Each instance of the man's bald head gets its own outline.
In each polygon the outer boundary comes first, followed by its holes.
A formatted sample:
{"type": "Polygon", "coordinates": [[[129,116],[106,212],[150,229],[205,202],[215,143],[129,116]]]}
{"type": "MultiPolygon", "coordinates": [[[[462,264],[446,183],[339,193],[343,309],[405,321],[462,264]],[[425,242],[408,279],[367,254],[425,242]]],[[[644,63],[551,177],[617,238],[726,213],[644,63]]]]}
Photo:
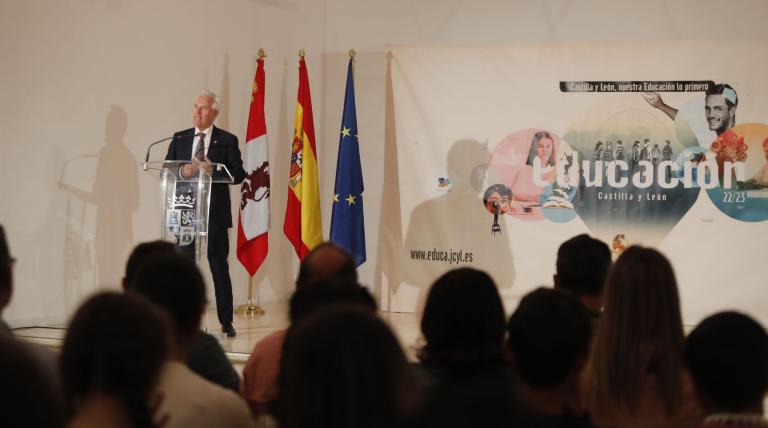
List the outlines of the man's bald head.
{"type": "Polygon", "coordinates": [[[301,264],[296,284],[296,289],[298,290],[318,282],[325,282],[344,277],[357,283],[357,274],[354,260],[348,252],[343,248],[331,242],[324,242],[313,249],[304,259],[301,264]]]}

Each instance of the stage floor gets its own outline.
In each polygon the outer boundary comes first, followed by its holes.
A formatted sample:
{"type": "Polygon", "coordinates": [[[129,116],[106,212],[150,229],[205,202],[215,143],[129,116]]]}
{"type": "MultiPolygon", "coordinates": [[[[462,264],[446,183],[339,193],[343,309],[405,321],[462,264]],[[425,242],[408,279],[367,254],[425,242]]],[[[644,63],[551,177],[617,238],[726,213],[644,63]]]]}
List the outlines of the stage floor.
{"type": "MultiPolygon", "coordinates": [[[[234,338],[227,338],[225,334],[221,333],[215,309],[211,308],[207,310],[203,322],[203,328],[207,328],[208,332],[217,337],[233,364],[241,371],[244,364],[255,344],[264,337],[278,330],[289,326],[287,302],[276,302],[262,305],[265,310],[265,314],[257,318],[247,319],[235,315],[234,326],[238,335],[234,338]]],[[[380,312],[380,316],[388,323],[399,340],[410,361],[414,360],[420,337],[420,315],[411,313],[380,312]]],[[[31,327],[14,329],[14,334],[22,339],[47,346],[54,349],[59,349],[66,333],[66,326],[53,326],[49,327],[31,327]]]]}

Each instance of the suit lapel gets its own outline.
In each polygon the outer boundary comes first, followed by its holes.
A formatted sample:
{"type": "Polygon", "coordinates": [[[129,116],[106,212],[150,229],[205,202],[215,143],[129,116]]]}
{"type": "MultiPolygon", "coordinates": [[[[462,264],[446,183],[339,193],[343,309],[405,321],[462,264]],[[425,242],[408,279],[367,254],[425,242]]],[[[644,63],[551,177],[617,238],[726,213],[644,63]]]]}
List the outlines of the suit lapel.
{"type": "Polygon", "coordinates": [[[182,134],[182,138],[180,142],[180,146],[179,153],[180,160],[190,160],[192,157],[192,148],[194,141],[194,133],[195,129],[191,128],[190,130],[186,131],[182,134]]]}
{"type": "Polygon", "coordinates": [[[218,162],[218,148],[221,143],[217,140],[220,138],[220,130],[214,125],[211,134],[210,146],[208,149],[208,158],[213,162],[218,162]]]}

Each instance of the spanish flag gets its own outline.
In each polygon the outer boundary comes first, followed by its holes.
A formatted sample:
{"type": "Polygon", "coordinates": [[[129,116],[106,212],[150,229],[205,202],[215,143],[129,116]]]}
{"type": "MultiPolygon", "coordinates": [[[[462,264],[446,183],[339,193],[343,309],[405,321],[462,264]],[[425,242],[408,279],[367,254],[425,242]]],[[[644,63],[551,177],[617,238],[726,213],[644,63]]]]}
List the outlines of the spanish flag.
{"type": "Polygon", "coordinates": [[[307,68],[302,54],[299,64],[299,84],[295,116],[294,132],[292,146],[288,197],[284,227],[284,232],[301,260],[316,246],[323,241],[320,206],[316,141],[314,131],[310,89],[307,68]]]}

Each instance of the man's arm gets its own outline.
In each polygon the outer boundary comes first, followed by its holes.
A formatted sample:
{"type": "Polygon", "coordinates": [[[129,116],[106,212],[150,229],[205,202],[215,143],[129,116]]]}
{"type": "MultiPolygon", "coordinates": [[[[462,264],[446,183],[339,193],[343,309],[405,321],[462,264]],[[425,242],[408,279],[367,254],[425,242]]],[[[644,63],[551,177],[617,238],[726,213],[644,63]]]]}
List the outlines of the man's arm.
{"type": "Polygon", "coordinates": [[[670,119],[674,121],[678,112],[678,110],[665,104],[659,94],[654,92],[645,92],[641,94],[647,103],[653,107],[658,109],[665,113],[670,119]]]}

